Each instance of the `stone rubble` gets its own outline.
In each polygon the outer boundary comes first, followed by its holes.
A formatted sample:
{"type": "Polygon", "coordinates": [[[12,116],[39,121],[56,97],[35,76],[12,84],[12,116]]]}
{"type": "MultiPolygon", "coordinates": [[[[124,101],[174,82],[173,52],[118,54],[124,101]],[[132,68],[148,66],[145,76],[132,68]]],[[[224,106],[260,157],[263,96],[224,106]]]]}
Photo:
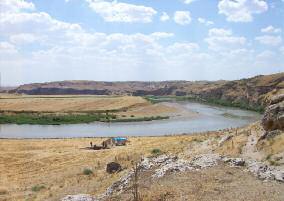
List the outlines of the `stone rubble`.
{"type": "Polygon", "coordinates": [[[284,182],[284,171],[279,170],[274,167],[269,166],[257,161],[249,160],[248,162],[247,160],[247,165],[248,171],[252,172],[254,175],[261,179],[266,180],[276,180],[280,182],[284,182]]]}
{"type": "Polygon", "coordinates": [[[218,162],[221,158],[220,155],[216,154],[201,154],[203,155],[199,155],[193,158],[191,162],[190,162],[192,167],[194,167],[196,169],[201,169],[214,166],[218,164],[218,162]]]}
{"type": "MultiPolygon", "coordinates": [[[[203,154],[196,156],[190,161],[180,159],[176,156],[163,154],[156,157],[144,158],[138,166],[140,172],[141,171],[154,170],[154,175],[153,173],[152,178],[158,178],[162,177],[168,173],[171,172],[197,171],[201,169],[212,167],[218,165],[219,162],[223,162],[228,164],[233,167],[238,167],[243,166],[247,167],[247,171],[249,171],[259,178],[265,180],[276,180],[280,182],[284,182],[284,171],[281,171],[273,167],[268,166],[260,162],[255,161],[251,160],[247,160],[247,161],[242,158],[232,158],[221,156],[218,154],[203,154]]],[[[107,189],[105,193],[97,198],[93,197],[89,195],[81,195],[67,196],[60,201],[94,201],[103,200],[109,196],[115,193],[120,193],[127,188],[131,181],[134,172],[132,169],[128,174],[124,176],[118,181],[114,183],[107,189]]]]}
{"type": "Polygon", "coordinates": [[[90,195],[80,194],[78,195],[69,195],[63,198],[61,201],[98,201],[98,200],[90,195]]]}
{"type": "Polygon", "coordinates": [[[152,176],[154,178],[158,178],[162,177],[168,172],[183,172],[188,170],[192,170],[195,168],[191,167],[191,166],[189,162],[185,160],[178,159],[176,160],[166,164],[162,165],[162,167],[158,168],[152,176]]]}
{"type": "Polygon", "coordinates": [[[244,166],[246,163],[244,159],[240,158],[233,158],[223,157],[222,160],[223,162],[227,163],[232,167],[244,166]]]}

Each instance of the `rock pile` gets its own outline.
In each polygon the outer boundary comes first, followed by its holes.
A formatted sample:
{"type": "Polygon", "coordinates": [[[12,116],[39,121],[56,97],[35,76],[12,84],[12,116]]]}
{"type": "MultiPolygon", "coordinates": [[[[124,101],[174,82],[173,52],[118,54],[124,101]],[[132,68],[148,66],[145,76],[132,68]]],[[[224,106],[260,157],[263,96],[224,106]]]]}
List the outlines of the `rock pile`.
{"type": "Polygon", "coordinates": [[[196,169],[201,169],[214,166],[218,164],[218,160],[219,162],[221,158],[220,155],[216,154],[201,154],[203,155],[199,155],[193,158],[194,159],[190,162],[191,166],[195,168],[196,169]]]}
{"type": "Polygon", "coordinates": [[[251,172],[256,176],[261,179],[266,180],[276,180],[280,182],[284,182],[284,171],[279,170],[274,167],[268,166],[260,162],[254,161],[250,160],[252,161],[247,161],[247,166],[249,171],[251,172]]]}
{"type": "Polygon", "coordinates": [[[90,195],[80,194],[78,195],[69,195],[62,199],[61,201],[99,201],[90,195]]]}
{"type": "Polygon", "coordinates": [[[246,163],[244,159],[240,158],[232,158],[224,157],[223,156],[222,161],[229,164],[230,166],[235,167],[240,166],[244,166],[246,163]]]}

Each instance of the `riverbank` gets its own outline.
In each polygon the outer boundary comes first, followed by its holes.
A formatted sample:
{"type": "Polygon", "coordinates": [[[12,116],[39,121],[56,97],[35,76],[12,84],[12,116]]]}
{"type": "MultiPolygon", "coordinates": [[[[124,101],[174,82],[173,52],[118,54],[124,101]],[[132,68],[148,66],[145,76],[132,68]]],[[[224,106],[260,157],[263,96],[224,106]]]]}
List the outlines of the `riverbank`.
{"type": "MultiPolygon", "coordinates": [[[[64,139],[24,139],[20,140],[14,139],[4,139],[0,140],[0,186],[1,198],[8,200],[58,200],[70,194],[85,194],[98,195],[104,192],[110,185],[128,172],[132,166],[132,161],[137,161],[142,156],[146,157],[158,153],[166,153],[176,155],[181,158],[189,159],[199,154],[214,153],[234,157],[241,157],[254,159],[273,166],[277,168],[283,168],[284,161],[284,133],[280,134],[269,139],[258,141],[264,132],[259,122],[239,129],[226,129],[218,131],[196,133],[191,135],[168,136],[154,137],[129,137],[130,143],[124,147],[117,147],[107,150],[97,151],[86,149],[89,145],[91,141],[95,144],[99,144],[107,138],[86,138],[64,139]],[[116,174],[110,175],[105,172],[106,164],[112,161],[118,161],[125,169],[121,172],[116,174]],[[83,174],[85,169],[90,169],[93,173],[89,175],[83,174]]],[[[253,179],[249,173],[239,175],[243,177],[251,177],[250,184],[254,184],[258,179],[253,179]]],[[[206,174],[210,175],[215,174],[213,169],[208,169],[206,174]]],[[[201,191],[196,191],[194,195],[202,195],[204,185],[201,191]]],[[[198,178],[192,180],[193,184],[198,181],[198,178]]],[[[268,187],[268,191],[273,190],[273,187],[268,187]]],[[[253,188],[255,185],[249,185],[253,188]]]]}
{"type": "Polygon", "coordinates": [[[220,106],[231,107],[248,110],[257,112],[262,114],[264,111],[265,110],[265,106],[258,104],[249,104],[248,102],[242,101],[238,101],[234,102],[229,100],[218,99],[212,98],[208,98],[196,96],[145,96],[144,98],[150,102],[154,104],[166,101],[191,101],[213,105],[220,106]]]}

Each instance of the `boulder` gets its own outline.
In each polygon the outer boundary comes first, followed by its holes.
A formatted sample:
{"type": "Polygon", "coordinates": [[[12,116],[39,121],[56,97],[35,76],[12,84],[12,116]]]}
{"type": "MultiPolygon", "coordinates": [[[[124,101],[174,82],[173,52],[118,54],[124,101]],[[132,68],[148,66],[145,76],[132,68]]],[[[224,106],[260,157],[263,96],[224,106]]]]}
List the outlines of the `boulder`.
{"type": "Polygon", "coordinates": [[[118,172],[122,170],[122,168],[120,164],[116,162],[110,162],[112,163],[108,163],[107,166],[106,171],[110,174],[112,174],[118,172]]]}

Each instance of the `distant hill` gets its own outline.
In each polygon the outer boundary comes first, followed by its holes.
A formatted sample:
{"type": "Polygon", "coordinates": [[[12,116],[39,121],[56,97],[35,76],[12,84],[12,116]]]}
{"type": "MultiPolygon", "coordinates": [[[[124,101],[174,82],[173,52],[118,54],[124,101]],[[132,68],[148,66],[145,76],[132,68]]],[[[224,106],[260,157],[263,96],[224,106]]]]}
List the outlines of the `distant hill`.
{"type": "Polygon", "coordinates": [[[7,93],[12,90],[14,90],[18,87],[0,87],[0,93],[7,93]]]}
{"type": "Polygon", "coordinates": [[[266,75],[262,75],[251,78],[232,81],[197,81],[193,82],[189,81],[173,81],[151,82],[140,82],[136,81],[126,82],[109,82],[87,81],[66,81],[43,83],[38,83],[22,85],[15,89],[9,91],[9,93],[16,93],[34,95],[54,95],[75,94],[112,95],[123,95],[144,96],[148,95],[159,96],[189,96],[196,97],[214,102],[227,102],[241,104],[246,104],[251,106],[258,105],[265,105],[268,103],[271,96],[279,93],[283,93],[284,85],[284,73],[277,73],[279,74],[266,75]]]}

